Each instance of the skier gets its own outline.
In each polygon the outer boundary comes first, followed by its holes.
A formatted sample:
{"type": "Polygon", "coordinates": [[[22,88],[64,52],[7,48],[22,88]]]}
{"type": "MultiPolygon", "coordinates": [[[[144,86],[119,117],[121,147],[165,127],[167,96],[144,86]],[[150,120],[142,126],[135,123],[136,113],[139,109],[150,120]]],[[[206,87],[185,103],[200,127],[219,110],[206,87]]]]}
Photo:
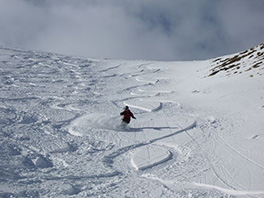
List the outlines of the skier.
{"type": "Polygon", "coordinates": [[[128,106],[127,105],[124,109],[124,111],[119,114],[122,115],[123,115],[123,120],[122,118],[123,123],[128,124],[130,123],[130,117],[133,117],[131,118],[136,119],[131,111],[130,111],[128,106]]]}

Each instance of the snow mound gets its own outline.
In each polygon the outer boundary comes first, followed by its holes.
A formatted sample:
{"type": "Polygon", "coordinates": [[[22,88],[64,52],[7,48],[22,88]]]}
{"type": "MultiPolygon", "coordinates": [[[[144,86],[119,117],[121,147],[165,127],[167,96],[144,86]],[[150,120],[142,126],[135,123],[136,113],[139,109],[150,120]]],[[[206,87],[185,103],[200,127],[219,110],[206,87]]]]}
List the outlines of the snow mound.
{"type": "Polygon", "coordinates": [[[134,166],[136,170],[144,170],[155,166],[167,161],[171,158],[172,155],[171,152],[164,148],[158,146],[154,146],[150,145],[152,146],[146,146],[142,148],[141,148],[132,156],[131,161],[132,165],[134,166]]]}

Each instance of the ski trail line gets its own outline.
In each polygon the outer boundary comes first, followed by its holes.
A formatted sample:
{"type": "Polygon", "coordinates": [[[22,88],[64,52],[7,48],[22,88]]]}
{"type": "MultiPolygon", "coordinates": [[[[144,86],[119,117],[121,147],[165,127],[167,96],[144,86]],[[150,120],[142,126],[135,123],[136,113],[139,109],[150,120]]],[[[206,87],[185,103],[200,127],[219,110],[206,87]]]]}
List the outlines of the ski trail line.
{"type": "MultiPolygon", "coordinates": [[[[236,188],[232,186],[226,181],[217,173],[213,163],[211,161],[206,155],[202,153],[202,154],[207,160],[211,165],[212,170],[218,179],[224,184],[234,190],[236,190],[236,188]]],[[[198,147],[202,150],[202,148],[198,142],[187,132],[189,131],[185,131],[188,136],[196,143],[198,147]]],[[[182,127],[178,125],[181,129],[182,127]]]]}
{"type": "Polygon", "coordinates": [[[264,191],[240,191],[227,189],[220,187],[212,185],[205,184],[199,183],[194,182],[193,184],[200,187],[211,188],[221,191],[228,194],[240,196],[238,195],[257,195],[264,194],[264,191]]]}
{"type": "Polygon", "coordinates": [[[264,169],[264,166],[260,165],[260,164],[252,160],[240,152],[238,151],[227,143],[222,137],[218,136],[222,142],[224,144],[228,147],[235,152],[248,161],[252,163],[258,167],[262,169],[264,169]]]}
{"type": "Polygon", "coordinates": [[[163,136],[158,138],[153,139],[146,142],[142,142],[135,144],[124,147],[118,149],[114,152],[106,156],[104,156],[103,161],[104,162],[109,166],[112,167],[113,161],[114,159],[122,154],[123,154],[128,151],[137,148],[144,146],[149,145],[153,143],[166,138],[171,137],[180,133],[187,132],[185,131],[190,130],[196,127],[196,121],[194,121],[194,123],[181,130],[175,132],[168,135],[163,136]]]}

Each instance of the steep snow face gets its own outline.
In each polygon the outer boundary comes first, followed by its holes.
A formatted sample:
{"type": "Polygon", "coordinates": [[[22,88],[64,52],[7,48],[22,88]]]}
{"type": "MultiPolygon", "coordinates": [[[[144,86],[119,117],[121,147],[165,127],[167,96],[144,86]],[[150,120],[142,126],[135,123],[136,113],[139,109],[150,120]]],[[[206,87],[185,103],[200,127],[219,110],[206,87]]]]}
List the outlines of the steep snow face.
{"type": "Polygon", "coordinates": [[[263,123],[264,111],[263,45],[261,45],[253,49],[234,55],[212,60],[193,62],[161,62],[143,61],[97,60],[65,56],[56,54],[5,48],[0,47],[0,70],[1,74],[0,95],[0,149],[0,197],[158,197],[264,197],[264,127],[263,123]],[[122,124],[120,113],[126,104],[136,116],[127,127],[122,124]]]}

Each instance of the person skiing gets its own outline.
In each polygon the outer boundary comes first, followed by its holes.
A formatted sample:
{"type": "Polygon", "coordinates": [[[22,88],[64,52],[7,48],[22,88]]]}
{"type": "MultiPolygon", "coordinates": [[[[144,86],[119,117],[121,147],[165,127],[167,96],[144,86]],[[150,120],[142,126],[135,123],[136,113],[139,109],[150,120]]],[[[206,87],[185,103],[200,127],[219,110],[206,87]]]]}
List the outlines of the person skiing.
{"type": "Polygon", "coordinates": [[[134,119],[136,119],[132,112],[130,111],[128,106],[127,105],[124,109],[124,111],[119,114],[124,116],[123,117],[122,121],[127,124],[131,123],[130,122],[131,117],[134,119]]]}

